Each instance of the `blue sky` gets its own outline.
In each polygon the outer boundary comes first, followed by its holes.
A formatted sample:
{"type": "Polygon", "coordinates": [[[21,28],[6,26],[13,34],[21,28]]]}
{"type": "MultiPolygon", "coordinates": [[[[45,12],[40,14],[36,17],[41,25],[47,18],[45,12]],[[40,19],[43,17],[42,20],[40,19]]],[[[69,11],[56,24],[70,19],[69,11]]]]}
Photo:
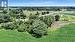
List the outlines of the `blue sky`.
{"type": "Polygon", "coordinates": [[[9,0],[8,2],[10,3],[7,5],[12,6],[75,6],[75,0],[9,0]]]}

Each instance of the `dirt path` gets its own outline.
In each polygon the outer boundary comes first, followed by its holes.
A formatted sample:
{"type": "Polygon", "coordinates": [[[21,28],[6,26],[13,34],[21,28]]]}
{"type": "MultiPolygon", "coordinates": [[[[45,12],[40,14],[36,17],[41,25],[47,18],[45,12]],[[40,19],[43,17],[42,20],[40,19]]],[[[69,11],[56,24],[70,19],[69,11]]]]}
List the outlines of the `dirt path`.
{"type": "Polygon", "coordinates": [[[58,28],[63,27],[63,26],[68,24],[75,23],[75,22],[65,21],[56,21],[58,22],[54,22],[51,26],[51,28],[58,28]]]}

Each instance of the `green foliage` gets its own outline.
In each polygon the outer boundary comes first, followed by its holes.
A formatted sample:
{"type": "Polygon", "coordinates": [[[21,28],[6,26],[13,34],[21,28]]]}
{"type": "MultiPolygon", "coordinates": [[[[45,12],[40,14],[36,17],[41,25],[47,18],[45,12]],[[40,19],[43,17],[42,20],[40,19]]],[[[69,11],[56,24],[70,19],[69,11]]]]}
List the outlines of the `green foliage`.
{"type": "Polygon", "coordinates": [[[24,32],[25,30],[26,25],[25,24],[21,24],[21,26],[20,24],[17,30],[20,32],[24,32]]]}
{"type": "Polygon", "coordinates": [[[44,17],[40,17],[40,21],[41,19],[44,23],[45,21],[45,25],[46,23],[49,27],[54,21],[54,17],[52,16],[42,16],[44,17]]]}
{"type": "Polygon", "coordinates": [[[36,13],[35,15],[39,15],[41,13],[37,12],[36,13]]]}
{"type": "Polygon", "coordinates": [[[10,10],[9,15],[14,18],[19,19],[25,19],[26,17],[26,16],[24,13],[23,15],[23,11],[19,9],[12,9],[14,10],[10,10]]]}
{"type": "Polygon", "coordinates": [[[7,14],[7,10],[3,10],[3,13],[6,14],[7,14]]]}
{"type": "Polygon", "coordinates": [[[17,25],[18,28],[16,29],[20,32],[29,31],[29,28],[32,23],[32,20],[25,21],[17,20],[19,21],[15,21],[14,24],[17,25]]]}
{"type": "Polygon", "coordinates": [[[52,31],[48,30],[48,35],[44,36],[41,38],[36,38],[32,37],[29,33],[25,32],[22,32],[20,33],[16,31],[7,30],[9,31],[1,30],[0,31],[0,35],[1,33],[0,38],[0,42],[16,42],[14,41],[19,42],[75,42],[75,24],[71,24],[69,25],[65,25],[64,27],[57,29],[59,30],[52,31]]]}
{"type": "Polygon", "coordinates": [[[43,35],[47,34],[47,30],[46,32],[48,26],[43,22],[39,20],[31,19],[31,20],[24,22],[17,22],[16,25],[18,25],[18,29],[16,29],[20,32],[25,32],[26,31],[33,35],[33,36],[38,37],[42,36],[43,35]]]}
{"type": "Polygon", "coordinates": [[[15,10],[10,10],[9,13],[10,16],[15,17],[16,17],[17,14],[20,14],[15,10]]]}
{"type": "Polygon", "coordinates": [[[35,15],[31,14],[30,13],[29,19],[38,19],[38,15],[36,13],[35,15]]]}
{"type": "Polygon", "coordinates": [[[55,17],[55,21],[59,21],[60,17],[61,16],[57,15],[55,17]]]}
{"type": "Polygon", "coordinates": [[[24,27],[23,23],[25,23],[23,21],[19,20],[17,21],[13,21],[13,24],[16,25],[17,28],[16,28],[19,32],[23,32],[22,31],[24,27]]]}
{"type": "Polygon", "coordinates": [[[20,32],[29,31],[30,31],[30,27],[31,23],[32,22],[29,21],[25,22],[19,25],[17,30],[20,32]]]}
{"type": "Polygon", "coordinates": [[[12,20],[10,16],[11,15],[5,14],[0,14],[0,23],[11,22],[12,20]]]}
{"type": "Polygon", "coordinates": [[[19,14],[21,12],[18,10],[14,9],[10,11],[15,14],[19,14]]]}
{"type": "Polygon", "coordinates": [[[42,12],[42,15],[49,14],[48,10],[47,12],[42,12]]]}
{"type": "MultiPolygon", "coordinates": [[[[26,14],[25,16],[23,13],[19,15],[21,19],[25,19],[26,18],[26,14]]],[[[17,18],[17,17],[16,16],[16,18],[17,18]]]]}
{"type": "Polygon", "coordinates": [[[39,20],[34,20],[34,22],[32,24],[30,33],[34,36],[37,37],[41,37],[43,35],[47,34],[47,25],[43,22],[39,20]]]}
{"type": "Polygon", "coordinates": [[[73,15],[62,15],[60,18],[61,21],[75,21],[75,16],[73,15]]]}
{"type": "Polygon", "coordinates": [[[4,23],[3,25],[2,23],[2,27],[5,29],[9,29],[12,30],[17,28],[17,26],[12,23],[4,23]]]}
{"type": "MultiPolygon", "coordinates": [[[[53,19],[52,19],[53,17],[49,16],[42,17],[42,19],[41,18],[39,19],[38,15],[39,16],[40,13],[38,12],[34,14],[30,13],[30,14],[28,14],[28,16],[26,16],[26,14],[23,14],[23,12],[19,10],[10,10],[9,14],[3,15],[1,17],[2,18],[2,22],[4,22],[5,19],[5,22],[7,22],[8,21],[9,23],[6,23],[1,26],[6,29],[10,29],[10,30],[16,29],[18,32],[25,32],[26,31],[33,35],[32,36],[34,36],[34,37],[40,37],[47,34],[47,29],[49,24],[50,25],[53,22],[53,19]],[[10,19],[11,19],[11,17],[15,20],[12,21],[12,23],[10,23],[10,19]],[[28,20],[25,19],[25,18],[28,18],[28,20]],[[25,20],[23,20],[24,18],[25,20]],[[10,16],[12,16],[10,17],[10,16]],[[19,20],[19,19],[21,19],[19,20]],[[10,19],[9,18],[10,18],[10,19]],[[41,20],[40,19],[41,19],[41,20]],[[42,20],[42,21],[41,21],[42,20]]],[[[49,12],[44,12],[44,14],[48,14],[49,12]]]]}

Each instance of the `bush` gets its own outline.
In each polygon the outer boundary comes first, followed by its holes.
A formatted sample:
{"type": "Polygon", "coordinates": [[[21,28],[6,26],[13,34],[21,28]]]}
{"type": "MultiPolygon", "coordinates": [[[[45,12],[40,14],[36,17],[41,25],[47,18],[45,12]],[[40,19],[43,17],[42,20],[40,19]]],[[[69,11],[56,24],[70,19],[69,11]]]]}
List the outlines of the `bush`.
{"type": "Polygon", "coordinates": [[[34,15],[30,14],[29,19],[38,19],[38,15],[34,15]]]}
{"type": "Polygon", "coordinates": [[[25,19],[26,17],[26,16],[21,9],[12,9],[14,10],[10,10],[9,15],[14,18],[19,19],[25,19]]]}
{"type": "Polygon", "coordinates": [[[17,26],[12,23],[6,23],[1,26],[5,29],[9,29],[12,30],[17,28],[17,26]]]}
{"type": "Polygon", "coordinates": [[[39,15],[41,13],[37,12],[36,13],[35,15],[39,15]]]}
{"type": "Polygon", "coordinates": [[[59,21],[60,17],[61,16],[57,15],[55,17],[55,21],[59,21]]]}
{"type": "Polygon", "coordinates": [[[20,24],[17,30],[20,32],[24,32],[25,30],[25,26],[26,28],[25,24],[21,24],[21,26],[20,24]]]}
{"type": "Polygon", "coordinates": [[[42,15],[45,15],[47,13],[43,12],[42,11],[42,15]]]}
{"type": "Polygon", "coordinates": [[[23,23],[19,25],[17,30],[20,32],[29,31],[30,31],[30,25],[32,25],[28,22],[24,22],[26,23],[23,23]]]}
{"type": "Polygon", "coordinates": [[[30,31],[29,27],[30,27],[31,24],[32,26],[32,20],[28,20],[30,21],[19,21],[15,24],[18,25],[18,29],[17,29],[19,32],[30,31]]]}
{"type": "Polygon", "coordinates": [[[69,19],[68,18],[64,18],[63,21],[69,21],[69,19]]]}
{"type": "Polygon", "coordinates": [[[49,27],[54,21],[54,17],[52,16],[42,16],[44,17],[40,17],[40,21],[41,19],[44,23],[45,21],[45,25],[46,23],[49,27]]]}
{"type": "Polygon", "coordinates": [[[49,14],[49,11],[47,11],[47,14],[49,14]]]}
{"type": "Polygon", "coordinates": [[[6,14],[7,14],[7,10],[3,10],[3,13],[6,14]]]}
{"type": "Polygon", "coordinates": [[[47,12],[42,12],[42,15],[49,14],[48,10],[47,12]]]}
{"type": "Polygon", "coordinates": [[[33,22],[31,27],[30,32],[34,37],[41,37],[43,35],[47,34],[47,25],[43,22],[39,20],[34,20],[34,22],[33,22]]]}
{"type": "Polygon", "coordinates": [[[11,22],[12,20],[10,16],[6,14],[0,14],[0,23],[11,22]]]}
{"type": "Polygon", "coordinates": [[[19,14],[20,12],[18,10],[14,9],[10,11],[15,14],[19,14]]]}
{"type": "Polygon", "coordinates": [[[16,25],[22,25],[20,24],[24,23],[24,21],[17,19],[19,20],[12,22],[16,25]]]}

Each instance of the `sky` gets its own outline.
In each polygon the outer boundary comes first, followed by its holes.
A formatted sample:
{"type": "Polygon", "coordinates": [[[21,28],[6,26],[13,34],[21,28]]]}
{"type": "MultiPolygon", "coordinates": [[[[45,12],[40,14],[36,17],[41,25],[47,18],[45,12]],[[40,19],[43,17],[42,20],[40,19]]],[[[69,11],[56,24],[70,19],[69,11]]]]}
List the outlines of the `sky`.
{"type": "Polygon", "coordinates": [[[11,6],[75,6],[75,0],[8,0],[8,5],[11,6]]]}

